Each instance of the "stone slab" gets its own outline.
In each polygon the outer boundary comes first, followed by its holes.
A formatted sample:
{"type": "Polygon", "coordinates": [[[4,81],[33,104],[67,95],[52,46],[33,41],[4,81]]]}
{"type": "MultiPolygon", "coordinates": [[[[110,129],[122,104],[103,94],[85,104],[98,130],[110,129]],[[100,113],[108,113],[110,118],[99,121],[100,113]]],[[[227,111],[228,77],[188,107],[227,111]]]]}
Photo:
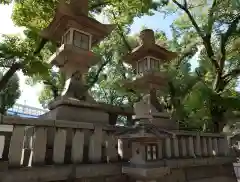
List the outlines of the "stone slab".
{"type": "Polygon", "coordinates": [[[48,166],[36,167],[28,168],[14,169],[2,172],[0,172],[0,181],[3,182],[35,182],[39,181],[43,182],[48,181],[56,181],[69,180],[70,175],[73,179],[87,178],[103,176],[110,176],[112,175],[117,176],[121,175],[121,165],[117,164],[94,164],[86,165],[88,164],[84,165],[78,165],[74,166],[74,165],[52,166],[48,166]]]}
{"type": "Polygon", "coordinates": [[[109,122],[109,114],[101,110],[97,110],[93,108],[79,107],[70,106],[66,105],[61,105],[50,111],[40,118],[48,119],[61,120],[65,120],[82,122],[95,123],[108,124],[109,122]]]}

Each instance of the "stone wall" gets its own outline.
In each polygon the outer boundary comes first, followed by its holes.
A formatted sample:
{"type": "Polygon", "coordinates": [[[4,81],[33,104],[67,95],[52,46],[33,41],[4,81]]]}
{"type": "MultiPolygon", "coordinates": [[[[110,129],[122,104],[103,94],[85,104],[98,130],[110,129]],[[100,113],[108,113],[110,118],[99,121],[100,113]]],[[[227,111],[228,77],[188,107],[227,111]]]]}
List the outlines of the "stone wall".
{"type": "Polygon", "coordinates": [[[178,169],[173,169],[171,170],[171,174],[163,178],[158,180],[157,182],[235,182],[237,181],[234,173],[232,165],[218,165],[214,166],[207,166],[193,167],[178,169]]]}
{"type": "MultiPolygon", "coordinates": [[[[189,168],[173,169],[171,170],[171,174],[160,179],[156,181],[156,182],[235,182],[237,181],[234,173],[232,165],[218,165],[214,166],[209,166],[193,167],[189,168]]],[[[101,176],[90,178],[75,179],[74,182],[136,182],[136,180],[132,179],[129,177],[125,175],[117,175],[113,176],[104,176],[106,177],[101,176]]],[[[151,180],[149,181],[145,181],[148,182],[155,182],[155,181],[151,180]]]]}
{"type": "Polygon", "coordinates": [[[134,181],[130,179],[125,175],[119,175],[117,176],[108,176],[100,177],[102,176],[92,178],[78,179],[74,180],[74,182],[131,182],[129,181],[133,182],[134,182],[134,181]]]}

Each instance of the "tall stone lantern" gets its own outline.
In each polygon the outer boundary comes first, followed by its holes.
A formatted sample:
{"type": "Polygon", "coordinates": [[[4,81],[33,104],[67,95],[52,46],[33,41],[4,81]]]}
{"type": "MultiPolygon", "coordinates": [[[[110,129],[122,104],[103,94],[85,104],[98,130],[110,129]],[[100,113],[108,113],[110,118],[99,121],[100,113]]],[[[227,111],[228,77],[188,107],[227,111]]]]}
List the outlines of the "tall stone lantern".
{"type": "Polygon", "coordinates": [[[84,80],[84,76],[88,71],[89,68],[99,62],[100,58],[95,55],[91,50],[92,47],[98,43],[105,37],[111,33],[115,26],[111,25],[103,24],[88,16],[88,0],[84,0],[80,1],[76,0],[72,0],[68,3],[64,0],[60,0],[54,18],[47,28],[41,32],[41,36],[47,39],[57,43],[60,45],[54,54],[50,57],[49,61],[50,63],[59,67],[61,72],[63,72],[70,81],[67,89],[63,96],[59,97],[51,103],[49,105],[50,112],[43,116],[44,118],[58,119],[87,122],[108,122],[108,114],[98,108],[101,108],[88,93],[88,88],[84,80]]]}
{"type": "Polygon", "coordinates": [[[160,90],[166,87],[167,79],[163,72],[160,71],[160,65],[175,58],[177,54],[169,51],[155,43],[154,33],[153,30],[147,29],[140,32],[141,45],[135,49],[125,57],[126,63],[132,64],[132,67],[136,69],[137,73],[136,80],[125,82],[126,87],[139,90],[145,94],[143,98],[140,102],[134,104],[135,115],[133,119],[138,123],[133,127],[125,130],[125,131],[118,133],[119,137],[123,142],[126,141],[132,148],[130,160],[126,165],[122,167],[122,172],[128,175],[138,182],[154,182],[166,175],[170,174],[170,168],[163,165],[163,160],[162,162],[164,148],[163,142],[167,143],[165,148],[167,156],[172,152],[169,149],[171,145],[171,141],[176,137],[174,130],[178,129],[176,122],[171,120],[168,115],[164,111],[157,98],[157,90],[160,90]]]}
{"type": "Polygon", "coordinates": [[[140,33],[141,45],[137,47],[130,53],[124,58],[125,62],[131,65],[136,69],[137,75],[136,79],[132,81],[125,83],[125,86],[129,88],[136,89],[144,93],[145,95],[142,100],[134,105],[135,113],[134,121],[139,121],[151,123],[157,126],[161,127],[165,129],[176,129],[177,127],[175,122],[170,120],[168,114],[165,113],[162,107],[157,98],[156,92],[166,87],[167,82],[167,78],[165,74],[160,71],[160,65],[169,61],[177,57],[177,54],[173,52],[167,50],[163,47],[155,43],[154,32],[150,29],[145,29],[140,33]]]}

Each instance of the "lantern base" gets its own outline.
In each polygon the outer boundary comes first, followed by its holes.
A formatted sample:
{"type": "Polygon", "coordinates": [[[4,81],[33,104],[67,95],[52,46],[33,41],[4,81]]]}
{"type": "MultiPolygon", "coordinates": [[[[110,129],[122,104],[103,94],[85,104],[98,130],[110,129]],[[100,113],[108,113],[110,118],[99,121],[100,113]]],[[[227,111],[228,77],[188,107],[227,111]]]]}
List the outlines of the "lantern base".
{"type": "Polygon", "coordinates": [[[62,96],[64,97],[61,97],[57,100],[53,102],[49,105],[50,111],[47,113],[41,116],[41,118],[51,119],[62,120],[74,121],[83,122],[93,123],[108,124],[109,122],[109,114],[101,108],[101,104],[94,103],[90,103],[85,101],[78,100],[73,98],[62,96]]]}
{"type": "Polygon", "coordinates": [[[160,113],[151,115],[150,114],[147,116],[143,116],[141,117],[137,116],[133,116],[133,120],[136,122],[140,122],[148,124],[151,124],[160,128],[165,129],[172,130],[176,130],[178,129],[178,125],[177,124],[174,120],[170,119],[170,117],[165,113],[160,113]]]}
{"type": "Polygon", "coordinates": [[[162,110],[162,111],[156,108],[152,102],[150,95],[145,95],[142,100],[134,104],[135,117],[134,115],[133,119],[137,122],[144,122],[148,124],[152,124],[158,127],[165,129],[173,130],[178,129],[177,123],[174,120],[170,119],[170,115],[162,110]]]}
{"type": "Polygon", "coordinates": [[[158,179],[170,174],[171,172],[169,167],[166,167],[162,166],[162,164],[156,166],[156,163],[155,166],[143,165],[126,165],[122,167],[122,171],[123,173],[128,175],[131,177],[136,180],[145,181],[150,181],[158,179]]]}

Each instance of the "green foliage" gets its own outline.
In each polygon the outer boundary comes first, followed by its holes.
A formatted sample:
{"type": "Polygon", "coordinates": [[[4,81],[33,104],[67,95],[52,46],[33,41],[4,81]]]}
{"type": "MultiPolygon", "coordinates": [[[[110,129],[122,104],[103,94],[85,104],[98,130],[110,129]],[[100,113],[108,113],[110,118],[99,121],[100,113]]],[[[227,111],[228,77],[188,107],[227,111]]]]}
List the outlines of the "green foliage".
{"type": "Polygon", "coordinates": [[[33,54],[35,46],[35,42],[30,38],[23,39],[19,38],[16,36],[3,36],[3,40],[0,44],[0,67],[9,68],[11,68],[13,64],[19,63],[17,64],[23,65],[21,66],[20,66],[24,74],[30,76],[34,74],[46,74],[49,66],[44,62],[43,57],[44,57],[42,52],[42,54],[37,56],[33,54]]]}
{"type": "MultiPolygon", "coordinates": [[[[221,125],[218,123],[226,123],[226,116],[234,115],[235,111],[240,109],[239,103],[239,95],[235,90],[237,79],[240,73],[240,41],[239,37],[240,33],[239,20],[240,22],[239,1],[231,0],[213,0],[209,1],[201,0],[180,1],[174,0],[163,0],[159,1],[149,0],[91,0],[89,2],[90,16],[103,13],[111,23],[116,24],[117,28],[99,45],[94,47],[93,51],[102,58],[99,63],[91,68],[86,76],[86,85],[95,99],[102,102],[121,106],[125,104],[132,105],[137,99],[141,98],[141,94],[134,90],[127,89],[123,85],[123,81],[132,80],[135,75],[135,70],[124,64],[122,58],[135,47],[138,45],[138,35],[129,36],[129,28],[135,17],[140,17],[145,14],[151,15],[158,11],[163,12],[167,16],[174,13],[178,15],[171,26],[173,39],[168,40],[164,32],[159,31],[155,32],[156,42],[164,46],[170,50],[178,52],[179,57],[167,65],[164,65],[161,69],[167,72],[169,79],[169,85],[163,95],[160,96],[164,102],[167,109],[171,114],[173,118],[178,121],[182,129],[209,131],[216,130],[216,125],[221,125]],[[193,59],[197,60],[199,64],[194,72],[191,69],[191,63],[193,59]]],[[[52,20],[58,0],[23,0],[15,2],[14,9],[12,17],[15,24],[19,26],[23,26],[27,28],[25,32],[26,39],[22,40],[16,37],[5,37],[3,41],[0,45],[0,67],[11,67],[16,63],[20,63],[22,69],[25,74],[31,77],[28,81],[32,84],[42,82],[45,86],[39,98],[40,101],[45,107],[50,100],[62,93],[65,79],[64,76],[58,73],[54,73],[46,62],[50,54],[55,51],[56,45],[48,42],[38,55],[33,55],[33,53],[40,42],[39,31],[46,27],[52,20]]],[[[3,3],[9,3],[10,1],[0,1],[3,3]]]]}
{"type": "MultiPolygon", "coordinates": [[[[0,112],[1,114],[5,114],[6,111],[14,105],[16,101],[20,96],[19,81],[19,79],[16,73],[9,81],[4,89],[0,91],[0,112]]],[[[0,74],[0,77],[2,77],[2,71],[0,74]]]]}

